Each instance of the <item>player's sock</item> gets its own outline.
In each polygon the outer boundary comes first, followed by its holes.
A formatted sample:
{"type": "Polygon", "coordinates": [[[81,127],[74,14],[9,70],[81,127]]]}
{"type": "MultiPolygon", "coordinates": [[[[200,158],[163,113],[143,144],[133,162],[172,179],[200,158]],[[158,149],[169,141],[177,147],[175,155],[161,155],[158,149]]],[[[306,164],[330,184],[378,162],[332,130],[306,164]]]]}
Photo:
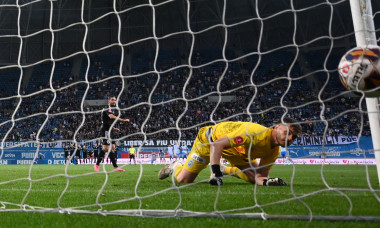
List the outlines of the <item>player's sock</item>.
{"type": "Polygon", "coordinates": [[[234,176],[241,179],[246,181],[249,182],[248,176],[237,167],[225,167],[224,174],[226,175],[233,174],[233,176],[234,176]]]}
{"type": "Polygon", "coordinates": [[[101,150],[98,157],[96,164],[97,165],[99,165],[103,159],[105,154],[106,153],[102,150],[101,150]]]}
{"type": "Polygon", "coordinates": [[[117,164],[115,157],[115,153],[114,152],[110,152],[109,155],[110,161],[111,159],[112,164],[115,168],[118,167],[117,164]]]}

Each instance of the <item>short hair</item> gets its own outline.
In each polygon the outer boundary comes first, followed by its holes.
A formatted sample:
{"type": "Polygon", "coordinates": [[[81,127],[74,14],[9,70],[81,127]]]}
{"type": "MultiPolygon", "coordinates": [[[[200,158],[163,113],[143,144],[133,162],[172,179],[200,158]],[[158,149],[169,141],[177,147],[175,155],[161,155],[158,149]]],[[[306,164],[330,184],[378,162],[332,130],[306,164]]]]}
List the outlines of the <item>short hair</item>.
{"type": "Polygon", "coordinates": [[[289,125],[295,130],[297,134],[301,134],[302,132],[302,126],[294,119],[288,117],[284,117],[283,119],[283,123],[281,120],[279,124],[285,125],[289,125]]]}
{"type": "Polygon", "coordinates": [[[109,95],[108,97],[108,101],[109,100],[114,97],[116,98],[117,97],[113,95],[109,95]]]}

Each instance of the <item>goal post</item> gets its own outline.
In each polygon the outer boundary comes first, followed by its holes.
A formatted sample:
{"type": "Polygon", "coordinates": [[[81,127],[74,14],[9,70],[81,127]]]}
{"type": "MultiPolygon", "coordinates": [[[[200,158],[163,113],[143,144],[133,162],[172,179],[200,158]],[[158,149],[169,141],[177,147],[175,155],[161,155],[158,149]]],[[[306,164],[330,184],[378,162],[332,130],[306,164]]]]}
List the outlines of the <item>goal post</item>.
{"type": "MultiPolygon", "coordinates": [[[[377,46],[377,43],[373,18],[371,2],[370,0],[350,0],[350,4],[357,46],[364,47],[370,45],[377,46]]],[[[379,184],[380,186],[380,117],[379,102],[379,98],[365,98],[366,102],[371,133],[373,146],[376,162],[379,184]]]]}

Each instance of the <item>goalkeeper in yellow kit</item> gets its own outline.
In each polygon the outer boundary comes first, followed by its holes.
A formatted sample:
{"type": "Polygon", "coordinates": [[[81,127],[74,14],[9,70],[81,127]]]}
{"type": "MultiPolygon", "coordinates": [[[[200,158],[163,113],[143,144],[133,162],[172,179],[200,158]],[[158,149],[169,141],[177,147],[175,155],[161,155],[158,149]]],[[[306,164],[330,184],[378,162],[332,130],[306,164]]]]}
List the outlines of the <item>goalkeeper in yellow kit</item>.
{"type": "Polygon", "coordinates": [[[269,178],[269,172],[280,153],[280,147],[290,146],[297,137],[302,131],[302,127],[294,120],[290,118],[283,118],[283,122],[277,125],[273,128],[267,128],[261,125],[250,122],[222,122],[213,126],[209,126],[201,128],[195,140],[191,152],[183,166],[177,162],[164,166],[160,171],[158,175],[159,179],[163,179],[173,174],[178,183],[189,183],[193,182],[201,170],[205,169],[210,162],[212,174],[210,181],[210,185],[223,185],[222,179],[223,175],[232,175],[239,178],[254,184],[267,186],[272,185],[287,185],[281,178],[269,178]],[[226,167],[220,164],[220,157],[227,159],[230,163],[232,167],[226,167]],[[260,157],[260,163],[257,161],[260,157]]]}

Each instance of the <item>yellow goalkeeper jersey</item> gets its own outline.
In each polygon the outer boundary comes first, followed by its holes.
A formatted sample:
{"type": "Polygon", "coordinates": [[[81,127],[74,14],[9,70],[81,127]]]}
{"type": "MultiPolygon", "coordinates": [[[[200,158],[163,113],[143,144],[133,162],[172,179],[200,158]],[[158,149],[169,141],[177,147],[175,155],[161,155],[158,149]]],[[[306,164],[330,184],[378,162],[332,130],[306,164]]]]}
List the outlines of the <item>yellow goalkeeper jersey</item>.
{"type": "Polygon", "coordinates": [[[217,140],[225,136],[229,137],[231,148],[225,149],[222,154],[222,157],[231,157],[235,156],[243,158],[248,162],[248,159],[253,160],[260,158],[260,166],[264,166],[266,169],[270,169],[280,154],[280,146],[271,147],[271,134],[273,129],[264,127],[264,126],[255,123],[247,122],[222,122],[212,127],[211,137],[213,141],[217,140]],[[251,150],[251,153],[248,152],[251,150]]]}

